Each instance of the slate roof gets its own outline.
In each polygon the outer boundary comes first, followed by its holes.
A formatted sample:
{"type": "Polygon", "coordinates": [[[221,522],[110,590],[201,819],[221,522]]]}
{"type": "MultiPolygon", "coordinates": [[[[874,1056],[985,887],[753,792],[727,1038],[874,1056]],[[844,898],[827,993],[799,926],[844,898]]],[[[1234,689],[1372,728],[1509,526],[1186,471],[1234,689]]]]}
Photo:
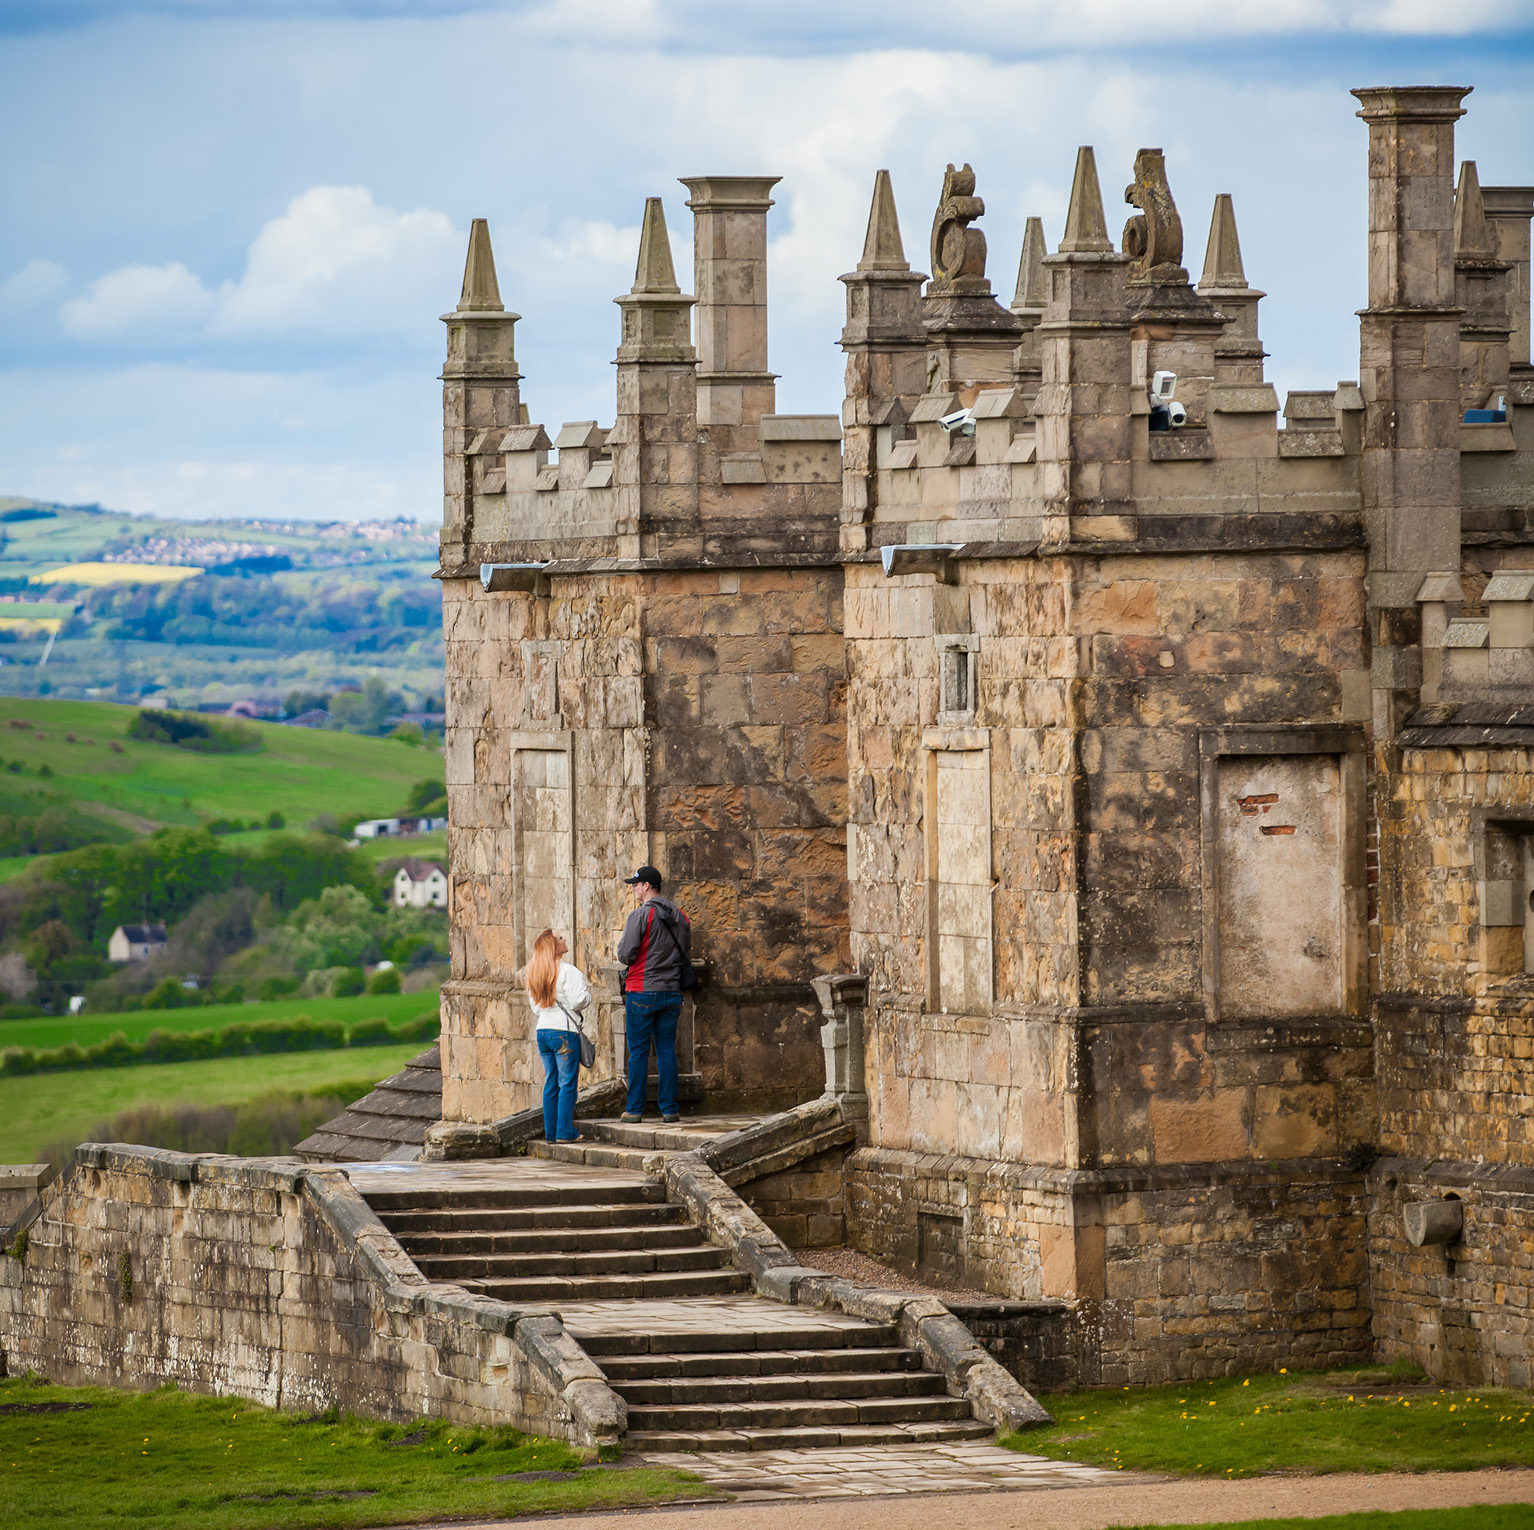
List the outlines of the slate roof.
{"type": "Polygon", "coordinates": [[[427,1129],[441,1119],[442,1081],[439,1046],[435,1042],[397,1074],[379,1083],[375,1089],[299,1143],[293,1151],[301,1159],[321,1162],[403,1161],[417,1159],[427,1129]]]}
{"type": "Polygon", "coordinates": [[[126,939],[132,944],[165,944],[167,940],[166,928],[163,924],[149,926],[134,924],[120,927],[126,939]]]}

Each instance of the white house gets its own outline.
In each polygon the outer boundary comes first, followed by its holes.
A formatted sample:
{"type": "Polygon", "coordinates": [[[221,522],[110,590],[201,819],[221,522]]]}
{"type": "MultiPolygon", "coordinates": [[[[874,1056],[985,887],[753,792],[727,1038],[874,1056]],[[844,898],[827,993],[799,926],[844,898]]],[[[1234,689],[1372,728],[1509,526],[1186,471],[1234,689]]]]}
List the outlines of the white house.
{"type": "Polygon", "coordinates": [[[393,901],[396,906],[423,908],[427,907],[446,908],[448,900],[448,882],[443,868],[437,863],[418,860],[410,860],[401,865],[394,878],[393,901]]]}
{"type": "Polygon", "coordinates": [[[353,836],[358,840],[366,840],[382,837],[397,836],[400,832],[400,821],[397,817],[388,819],[365,820],[356,824],[353,830],[353,836]]]}
{"type": "Polygon", "coordinates": [[[108,946],[108,960],[119,963],[144,959],[164,951],[167,943],[165,925],[127,925],[117,927],[109,937],[108,946]]]}

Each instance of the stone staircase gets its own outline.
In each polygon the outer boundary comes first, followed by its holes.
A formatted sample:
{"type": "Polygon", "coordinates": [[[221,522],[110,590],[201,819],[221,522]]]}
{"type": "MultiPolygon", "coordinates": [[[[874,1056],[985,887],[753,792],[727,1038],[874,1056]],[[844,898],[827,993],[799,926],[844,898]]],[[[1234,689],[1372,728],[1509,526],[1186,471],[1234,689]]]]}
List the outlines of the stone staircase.
{"type": "Polygon", "coordinates": [[[664,1185],[638,1169],[653,1152],[684,1149],[739,1124],[732,1118],[709,1118],[676,1129],[583,1122],[590,1145],[536,1145],[527,1157],[485,1164],[481,1173],[421,1173],[406,1165],[354,1171],[354,1182],[426,1278],[513,1303],[524,1311],[555,1310],[628,1406],[630,1448],[659,1452],[767,1449],[956,1442],[990,1437],[966,1399],[947,1396],[943,1376],[922,1369],[920,1353],[901,1347],[896,1328],[837,1313],[794,1307],[751,1296],[750,1278],[690,1222],[683,1207],[666,1202],[664,1185]]]}
{"type": "Polygon", "coordinates": [[[729,1266],[728,1257],[689,1222],[682,1207],[666,1204],[664,1186],[655,1182],[624,1183],[605,1178],[590,1180],[555,1173],[514,1189],[464,1188],[434,1190],[424,1198],[409,1191],[369,1193],[369,1202],[426,1278],[520,1305],[570,1301],[608,1301],[729,1294],[749,1290],[749,1277],[729,1266]]]}
{"type": "Polygon", "coordinates": [[[627,1445],[647,1451],[747,1450],[927,1443],[989,1438],[991,1428],[975,1420],[968,1400],[947,1397],[942,1376],[922,1370],[919,1353],[899,1347],[895,1328],[857,1322],[829,1325],[807,1320],[796,1328],[751,1324],[750,1312],[699,1311],[699,1324],[693,1332],[656,1335],[573,1331],[628,1405],[627,1445]]]}
{"type": "Polygon", "coordinates": [[[685,1116],[677,1125],[626,1123],[616,1119],[590,1119],[577,1122],[586,1142],[558,1143],[538,1139],[526,1143],[527,1155],[541,1159],[642,1172],[646,1158],[657,1152],[684,1152],[699,1149],[715,1139],[752,1124],[760,1118],[748,1115],[685,1116]]]}

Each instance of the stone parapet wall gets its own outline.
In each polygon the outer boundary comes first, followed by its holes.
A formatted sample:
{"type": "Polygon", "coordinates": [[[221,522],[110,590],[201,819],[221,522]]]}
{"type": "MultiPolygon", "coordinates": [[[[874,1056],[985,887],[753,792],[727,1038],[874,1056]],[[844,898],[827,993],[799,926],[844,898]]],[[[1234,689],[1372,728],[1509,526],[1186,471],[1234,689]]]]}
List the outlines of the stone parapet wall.
{"type": "Polygon", "coordinates": [[[890,1263],[1014,1299],[1065,1298],[1075,1305],[1081,1330],[1078,1378],[1083,1385],[1142,1385],[1287,1366],[1317,1368],[1360,1362],[1371,1350],[1368,1268],[1365,1245],[1366,1194],[1362,1176],[1332,1161],[1214,1164],[1145,1171],[1060,1172],[953,1157],[863,1149],[849,1160],[849,1241],[859,1250],[890,1263]]]}
{"type": "Polygon", "coordinates": [[[468,1424],[499,1424],[588,1444],[617,1435],[625,1425],[622,1404],[556,1318],[523,1316],[505,1304],[428,1284],[340,1170],[305,1166],[292,1159],[237,1159],[88,1144],[36,1204],[21,1247],[0,1262],[0,1357],[11,1371],[32,1368],[60,1383],[147,1389],[170,1383],[194,1392],[245,1397],[276,1409],[321,1410],[334,1404],[367,1416],[402,1421],[430,1415],[468,1424]]]}
{"type": "Polygon", "coordinates": [[[1381,1360],[1410,1359],[1423,1367],[1434,1379],[1455,1385],[1527,1387],[1534,1383],[1534,1170],[1481,1163],[1388,1157],[1375,1165],[1370,1178],[1374,1195],[1368,1226],[1373,1299],[1373,1334],[1381,1360]],[[1463,1233],[1447,1244],[1413,1247],[1405,1236],[1402,1213],[1407,1202],[1440,1200],[1458,1196],[1463,1208],[1463,1233]]]}

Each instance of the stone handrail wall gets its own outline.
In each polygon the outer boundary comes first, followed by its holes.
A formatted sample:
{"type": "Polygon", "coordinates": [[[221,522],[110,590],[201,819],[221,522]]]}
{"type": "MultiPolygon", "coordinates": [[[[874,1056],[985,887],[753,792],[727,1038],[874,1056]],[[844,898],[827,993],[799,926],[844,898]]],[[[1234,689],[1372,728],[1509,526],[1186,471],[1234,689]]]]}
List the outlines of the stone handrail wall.
{"type": "Polygon", "coordinates": [[[838,1311],[873,1322],[898,1324],[903,1345],[921,1351],[925,1367],[944,1375],[950,1395],[967,1398],[979,1417],[999,1431],[1020,1430],[1054,1420],[1035,1398],[980,1345],[967,1328],[938,1300],[841,1279],[800,1263],[787,1246],[726,1182],[725,1176],[756,1161],[784,1154],[796,1141],[819,1140],[843,1121],[841,1101],[825,1097],[720,1137],[699,1152],[658,1155],[646,1165],[665,1181],[669,1198],[686,1206],[692,1219],[750,1275],[756,1294],[779,1302],[838,1311]]]}
{"type": "Polygon", "coordinates": [[[433,1415],[468,1424],[503,1424],[589,1446],[614,1442],[627,1426],[626,1406],[555,1315],[526,1315],[505,1303],[427,1281],[341,1169],[284,1159],[241,1159],[114,1144],[87,1144],[27,1213],[22,1257],[0,1258],[0,1360],[8,1368],[32,1367],[59,1382],[148,1389],[170,1382],[192,1391],[241,1396],[272,1407],[321,1410],[333,1404],[365,1415],[402,1421],[433,1415]]]}

